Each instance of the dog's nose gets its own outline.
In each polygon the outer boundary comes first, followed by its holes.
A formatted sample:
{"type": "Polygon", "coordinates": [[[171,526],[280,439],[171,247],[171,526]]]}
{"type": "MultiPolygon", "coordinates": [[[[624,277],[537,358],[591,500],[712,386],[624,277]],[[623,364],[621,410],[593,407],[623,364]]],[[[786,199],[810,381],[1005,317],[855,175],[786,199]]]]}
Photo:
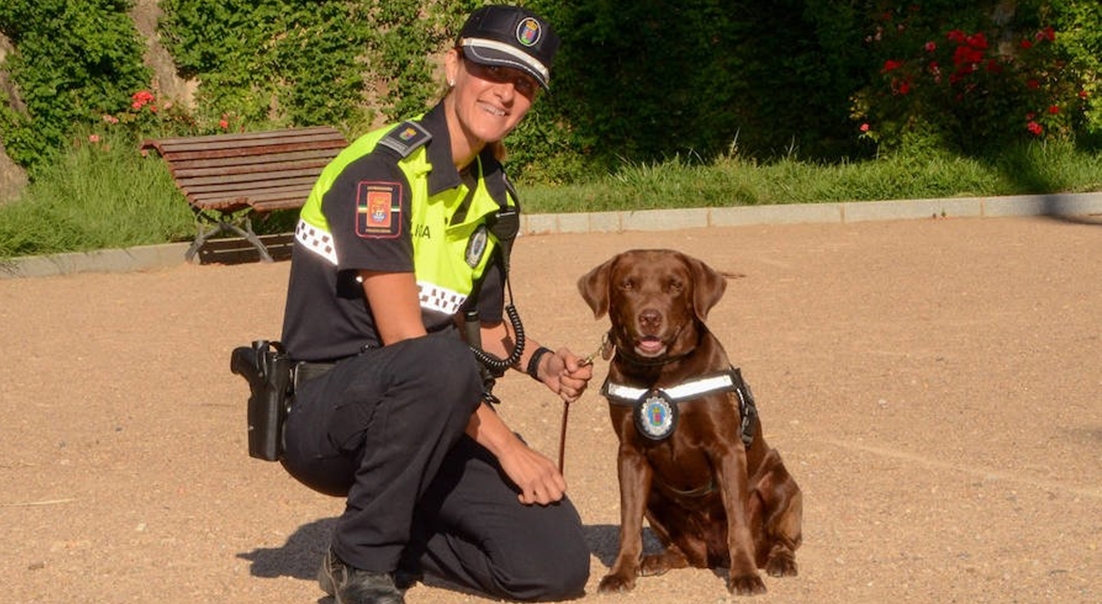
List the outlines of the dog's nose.
{"type": "Polygon", "coordinates": [[[640,327],[644,329],[651,330],[656,329],[662,325],[662,315],[657,309],[649,308],[640,312],[639,317],[640,327]]]}

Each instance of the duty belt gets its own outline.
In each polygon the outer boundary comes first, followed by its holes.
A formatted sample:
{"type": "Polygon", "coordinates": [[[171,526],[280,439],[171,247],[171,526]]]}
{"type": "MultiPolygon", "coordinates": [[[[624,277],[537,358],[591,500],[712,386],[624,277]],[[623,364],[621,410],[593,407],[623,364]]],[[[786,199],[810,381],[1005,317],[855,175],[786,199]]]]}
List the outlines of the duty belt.
{"type": "Polygon", "coordinates": [[[293,365],[291,370],[292,378],[293,391],[297,391],[302,384],[326,374],[337,365],[334,363],[298,362],[293,365]]]}

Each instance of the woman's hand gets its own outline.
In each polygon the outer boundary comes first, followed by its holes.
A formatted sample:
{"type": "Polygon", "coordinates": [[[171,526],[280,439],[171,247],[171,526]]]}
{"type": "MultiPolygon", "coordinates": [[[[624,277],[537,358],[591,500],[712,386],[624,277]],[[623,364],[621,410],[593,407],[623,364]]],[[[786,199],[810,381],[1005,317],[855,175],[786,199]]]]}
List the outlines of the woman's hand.
{"type": "Polygon", "coordinates": [[[585,390],[593,374],[591,363],[585,363],[565,347],[550,354],[545,354],[537,367],[537,378],[567,403],[571,403],[578,399],[585,390]]]}
{"type": "Polygon", "coordinates": [[[532,504],[547,505],[561,500],[565,494],[566,486],[564,478],[551,460],[529,447],[518,438],[513,444],[501,452],[498,459],[505,473],[520,490],[518,498],[522,504],[532,504]]]}
{"type": "Polygon", "coordinates": [[[521,503],[547,505],[564,498],[566,486],[564,478],[552,461],[526,445],[514,432],[509,429],[498,414],[487,404],[483,402],[472,416],[467,428],[467,434],[493,454],[497,459],[506,475],[519,489],[518,499],[521,503]]]}

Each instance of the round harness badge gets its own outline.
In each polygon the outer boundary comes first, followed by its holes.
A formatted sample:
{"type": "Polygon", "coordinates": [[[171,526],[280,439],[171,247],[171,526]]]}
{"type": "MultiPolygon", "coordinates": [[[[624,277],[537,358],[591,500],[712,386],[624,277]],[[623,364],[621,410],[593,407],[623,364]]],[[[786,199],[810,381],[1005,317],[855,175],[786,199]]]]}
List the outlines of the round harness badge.
{"type": "Polygon", "coordinates": [[[677,405],[661,392],[653,391],[645,395],[634,408],[634,418],[637,431],[643,436],[651,440],[657,441],[664,440],[672,434],[676,427],[679,414],[677,405]]]}

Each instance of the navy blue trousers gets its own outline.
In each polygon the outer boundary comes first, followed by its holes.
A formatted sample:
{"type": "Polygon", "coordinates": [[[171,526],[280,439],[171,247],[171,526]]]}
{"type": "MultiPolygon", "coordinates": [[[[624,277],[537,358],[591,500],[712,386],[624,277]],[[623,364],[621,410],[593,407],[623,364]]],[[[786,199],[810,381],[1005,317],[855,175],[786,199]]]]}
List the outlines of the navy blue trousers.
{"type": "Polygon", "coordinates": [[[491,454],[463,433],[480,400],[482,385],[476,362],[466,345],[453,332],[408,340],[340,361],[333,370],[300,386],[286,424],[284,466],[292,476],[316,491],[346,498],[345,512],[338,518],[332,541],[333,551],[350,566],[376,572],[406,571],[423,574],[425,579],[498,598],[523,601],[558,600],[582,596],[589,571],[589,554],[577,511],[567,498],[551,506],[523,505],[517,499],[518,491],[491,454]]]}

